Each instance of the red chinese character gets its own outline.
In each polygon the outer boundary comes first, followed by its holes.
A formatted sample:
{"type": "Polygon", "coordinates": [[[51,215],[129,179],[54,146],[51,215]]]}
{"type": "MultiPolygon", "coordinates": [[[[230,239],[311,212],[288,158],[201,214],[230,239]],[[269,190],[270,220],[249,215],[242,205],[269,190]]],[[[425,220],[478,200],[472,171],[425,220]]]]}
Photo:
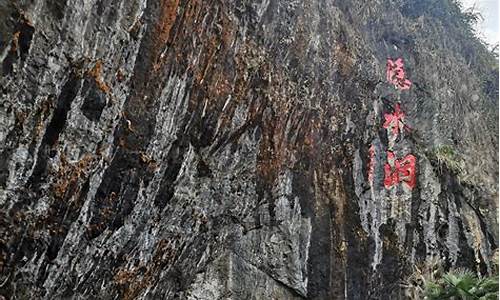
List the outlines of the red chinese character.
{"type": "Polygon", "coordinates": [[[393,62],[392,58],[387,60],[387,66],[386,70],[387,78],[388,82],[394,85],[398,89],[404,90],[408,90],[412,84],[411,81],[405,78],[405,73],[403,68],[404,66],[402,58],[399,58],[393,62]]]}
{"type": "Polygon", "coordinates": [[[399,131],[403,127],[399,125],[404,125],[403,123],[405,116],[404,111],[403,113],[400,109],[400,105],[398,102],[395,107],[395,111],[391,114],[385,113],[384,115],[385,121],[383,125],[383,128],[391,130],[394,135],[398,135],[399,131]]]}
{"type": "Polygon", "coordinates": [[[387,157],[388,163],[385,164],[384,169],[385,176],[384,181],[384,186],[388,189],[395,185],[399,184],[400,182],[404,183],[411,191],[416,185],[416,176],[415,172],[416,168],[416,158],[413,154],[409,154],[402,159],[396,159],[394,153],[388,150],[387,157]]]}
{"type": "Polygon", "coordinates": [[[375,148],[372,144],[371,147],[369,149],[369,157],[370,159],[368,165],[368,179],[371,184],[373,181],[374,171],[375,165],[374,167],[375,161],[375,148]]]}

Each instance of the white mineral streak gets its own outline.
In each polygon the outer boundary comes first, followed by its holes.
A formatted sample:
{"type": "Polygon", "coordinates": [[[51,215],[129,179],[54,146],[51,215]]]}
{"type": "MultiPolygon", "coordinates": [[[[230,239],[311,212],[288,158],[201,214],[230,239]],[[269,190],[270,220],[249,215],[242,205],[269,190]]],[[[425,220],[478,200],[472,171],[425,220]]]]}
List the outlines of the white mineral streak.
{"type": "MultiPolygon", "coordinates": [[[[419,210],[419,215],[425,219],[421,224],[423,228],[423,235],[426,251],[426,255],[431,259],[439,254],[437,251],[436,224],[439,212],[438,209],[439,195],[441,192],[441,187],[438,179],[432,167],[427,159],[421,159],[419,166],[419,174],[418,181],[421,187],[421,191],[420,195],[422,200],[421,206],[419,210]]],[[[456,252],[458,248],[454,249],[450,249],[450,254],[451,258],[456,257],[456,252]]],[[[450,230],[450,234],[457,231],[451,231],[456,223],[454,222],[449,222],[450,230]]],[[[455,244],[459,237],[451,236],[452,240],[447,241],[450,243],[454,242],[455,244]]]]}
{"type": "Polygon", "coordinates": [[[382,260],[383,254],[383,242],[380,236],[380,226],[387,223],[388,217],[391,207],[388,202],[390,197],[381,185],[383,184],[383,161],[381,158],[383,154],[379,140],[374,140],[372,143],[375,149],[374,164],[374,180],[369,189],[369,196],[362,189],[364,178],[362,170],[362,159],[358,150],[356,150],[354,164],[354,168],[356,192],[359,199],[360,215],[362,226],[366,233],[374,240],[375,246],[372,262],[372,269],[375,270],[382,260]]]}
{"type": "MultiPolygon", "coordinates": [[[[165,147],[171,146],[173,141],[177,139],[181,133],[182,128],[178,127],[182,124],[182,116],[184,116],[187,110],[189,94],[185,89],[186,85],[186,78],[180,78],[176,75],[172,75],[167,80],[159,98],[160,105],[157,112],[154,133],[150,143],[148,146],[147,155],[150,155],[153,160],[160,163],[161,171],[168,166],[163,163],[170,149],[165,147]]],[[[158,173],[163,174],[163,172],[158,173]]]]}

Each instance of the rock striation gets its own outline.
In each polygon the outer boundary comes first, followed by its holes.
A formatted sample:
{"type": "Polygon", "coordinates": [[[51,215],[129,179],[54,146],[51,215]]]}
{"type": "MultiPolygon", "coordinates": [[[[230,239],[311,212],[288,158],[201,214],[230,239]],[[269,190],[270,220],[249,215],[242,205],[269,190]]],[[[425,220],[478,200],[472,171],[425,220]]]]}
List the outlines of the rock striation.
{"type": "Polygon", "coordinates": [[[463,14],[453,0],[338,0],[334,1],[262,0],[86,0],[20,0],[0,2],[0,296],[12,299],[405,299],[402,283],[413,271],[413,265],[439,259],[446,268],[464,267],[484,275],[498,272],[492,258],[498,246],[498,61],[470,31],[470,15],[463,14]],[[390,113],[399,102],[408,128],[397,141],[396,153],[412,153],[416,159],[416,186],[412,189],[384,187],[387,144],[392,143],[384,124],[384,114],[390,113]],[[386,58],[402,58],[412,87],[402,92],[386,82],[386,58]]]}

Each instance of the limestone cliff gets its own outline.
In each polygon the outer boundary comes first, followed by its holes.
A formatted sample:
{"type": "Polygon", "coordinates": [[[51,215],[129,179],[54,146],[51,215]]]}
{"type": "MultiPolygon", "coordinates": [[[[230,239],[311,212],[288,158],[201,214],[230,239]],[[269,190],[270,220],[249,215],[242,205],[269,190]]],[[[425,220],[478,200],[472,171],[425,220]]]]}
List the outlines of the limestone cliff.
{"type": "Polygon", "coordinates": [[[401,285],[417,264],[438,258],[447,268],[464,267],[485,275],[497,272],[491,258],[498,244],[498,64],[494,56],[470,32],[469,19],[452,0],[253,0],[30,0],[2,1],[0,10],[0,296],[10,299],[405,299],[401,285]],[[387,187],[388,149],[398,158],[414,155],[416,187],[408,188],[407,178],[398,178],[387,187]],[[403,58],[405,75],[412,84],[408,90],[396,89],[386,78],[386,58],[403,58]],[[406,118],[393,137],[390,128],[384,128],[385,116],[394,112],[398,103],[406,118]]]}

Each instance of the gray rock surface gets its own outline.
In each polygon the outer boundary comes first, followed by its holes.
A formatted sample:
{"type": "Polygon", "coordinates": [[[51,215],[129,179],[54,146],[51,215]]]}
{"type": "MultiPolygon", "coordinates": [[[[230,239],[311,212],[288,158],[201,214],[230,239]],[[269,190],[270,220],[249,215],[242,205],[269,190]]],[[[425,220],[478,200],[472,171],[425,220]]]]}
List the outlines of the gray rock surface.
{"type": "Polygon", "coordinates": [[[303,1],[291,0],[228,1],[174,0],[44,0],[0,1],[0,296],[16,299],[405,299],[401,285],[417,263],[440,259],[446,268],[465,267],[483,275],[497,272],[491,258],[498,246],[498,61],[468,30],[467,19],[452,1],[374,0],[303,1]],[[409,129],[398,139],[395,153],[400,156],[411,153],[417,157],[417,188],[386,190],[383,185],[388,137],[382,126],[384,114],[400,101],[409,129]],[[397,91],[385,81],[386,57],[404,57],[406,73],[413,83],[409,91],[397,91]],[[375,149],[373,184],[367,178],[370,145],[375,149]]]}

